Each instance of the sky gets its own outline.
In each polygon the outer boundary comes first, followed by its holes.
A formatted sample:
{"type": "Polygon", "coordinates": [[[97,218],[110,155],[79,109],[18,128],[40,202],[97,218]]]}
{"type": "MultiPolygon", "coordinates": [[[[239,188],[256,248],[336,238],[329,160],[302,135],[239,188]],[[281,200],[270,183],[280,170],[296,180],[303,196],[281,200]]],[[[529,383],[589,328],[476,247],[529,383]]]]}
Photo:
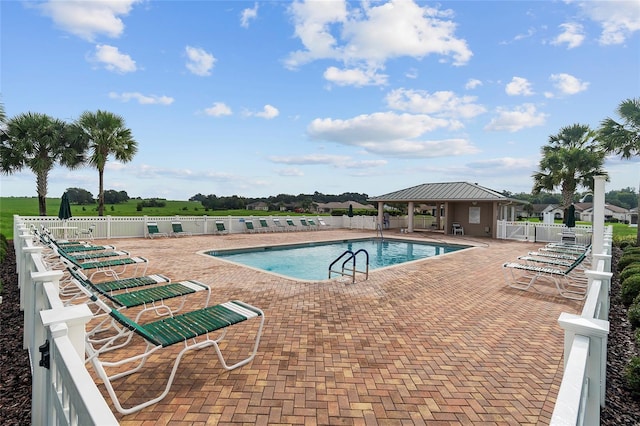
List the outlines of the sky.
{"type": "MultiPolygon", "coordinates": [[[[336,194],[354,192],[377,196],[425,183],[469,181],[499,191],[530,193],[543,146],[564,127],[583,123],[596,130],[607,116],[619,120],[615,112],[622,101],[640,96],[640,1],[351,1],[329,0],[297,1],[171,1],[131,0],[69,1],[1,1],[0,6],[0,99],[8,118],[27,112],[43,113],[72,123],[85,111],[107,110],[123,117],[139,147],[133,160],[122,164],[110,159],[105,170],[105,189],[124,191],[131,197],[156,197],[184,201],[196,194],[258,198],[281,194],[336,194]]],[[[88,167],[72,170],[56,166],[49,175],[48,197],[60,197],[67,187],[82,188],[98,196],[98,171],[88,167]]],[[[613,155],[604,164],[610,178],[606,191],[640,187],[640,158],[624,161],[613,155]]],[[[35,174],[27,169],[1,178],[1,196],[36,196],[35,174]]]]}

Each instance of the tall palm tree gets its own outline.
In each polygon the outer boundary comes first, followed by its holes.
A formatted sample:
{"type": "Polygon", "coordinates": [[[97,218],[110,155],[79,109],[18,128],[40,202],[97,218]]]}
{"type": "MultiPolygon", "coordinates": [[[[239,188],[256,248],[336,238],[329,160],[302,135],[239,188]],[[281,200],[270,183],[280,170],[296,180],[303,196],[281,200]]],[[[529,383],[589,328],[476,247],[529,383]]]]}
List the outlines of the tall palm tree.
{"type": "Polygon", "coordinates": [[[124,119],[120,116],[110,112],[99,110],[95,112],[86,111],[76,120],[75,125],[77,130],[88,145],[88,162],[99,171],[98,216],[104,216],[104,171],[106,163],[111,155],[120,162],[130,162],[137,152],[137,143],[133,138],[131,130],[126,128],[124,119]]]}
{"type": "MultiPolygon", "coordinates": [[[[601,122],[601,126],[598,132],[598,138],[604,150],[608,153],[619,155],[624,159],[629,159],[634,156],[640,156],[640,98],[628,99],[620,103],[617,111],[618,115],[622,118],[621,124],[611,118],[607,118],[601,122]]],[[[640,223],[638,229],[636,245],[640,245],[640,223]]],[[[640,210],[640,186],[638,189],[638,207],[640,210]]]]}
{"type": "Polygon", "coordinates": [[[36,176],[36,183],[39,202],[39,212],[40,216],[46,216],[46,200],[49,173],[57,163],[73,169],[81,165],[83,161],[84,145],[82,141],[76,137],[68,123],[44,114],[28,112],[9,119],[6,124],[6,129],[0,133],[0,173],[8,175],[19,171],[26,167],[30,169],[36,176]]]}
{"type": "Polygon", "coordinates": [[[542,157],[539,163],[539,171],[533,175],[534,180],[533,193],[538,194],[543,190],[553,190],[560,186],[562,197],[563,207],[567,208],[572,204],[577,186],[593,189],[593,176],[598,175],[606,175],[603,169],[604,159],[604,152],[598,146],[594,138],[596,134],[587,125],[575,124],[574,125],[561,128],[559,134],[549,136],[548,144],[542,147],[542,157]]]}

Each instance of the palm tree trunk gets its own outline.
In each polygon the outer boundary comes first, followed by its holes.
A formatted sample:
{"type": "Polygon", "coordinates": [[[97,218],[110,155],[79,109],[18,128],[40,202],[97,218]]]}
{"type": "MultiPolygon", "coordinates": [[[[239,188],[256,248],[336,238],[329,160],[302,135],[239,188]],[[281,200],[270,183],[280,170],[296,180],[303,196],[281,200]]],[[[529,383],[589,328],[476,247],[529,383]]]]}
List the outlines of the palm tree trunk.
{"type": "Polygon", "coordinates": [[[39,209],[39,216],[46,216],[47,214],[46,204],[47,186],[47,181],[48,171],[38,171],[36,179],[37,189],[39,209]]]}
{"type": "Polygon", "coordinates": [[[104,194],[103,181],[104,169],[99,169],[99,186],[98,205],[99,203],[98,210],[98,215],[100,216],[104,216],[104,194]]]}

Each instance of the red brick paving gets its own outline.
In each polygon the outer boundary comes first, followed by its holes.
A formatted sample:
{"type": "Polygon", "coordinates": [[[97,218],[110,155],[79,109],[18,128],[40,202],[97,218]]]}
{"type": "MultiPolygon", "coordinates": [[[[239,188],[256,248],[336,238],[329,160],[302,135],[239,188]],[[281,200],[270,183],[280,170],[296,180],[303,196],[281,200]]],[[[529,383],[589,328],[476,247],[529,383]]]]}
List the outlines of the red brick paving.
{"type": "MultiPolygon", "coordinates": [[[[107,242],[151,261],[148,273],[163,273],[174,280],[197,279],[212,286],[212,304],[236,298],[263,308],[266,319],[258,354],[251,363],[229,372],[222,369],[212,348],[192,352],[183,359],[175,381],[167,397],[159,403],[128,416],[117,415],[123,425],[169,424],[356,425],[549,424],[562,374],[563,332],[556,323],[561,312],[579,313],[582,303],[558,297],[551,287],[524,292],[506,287],[500,265],[538,246],[528,243],[448,236],[450,241],[477,245],[473,249],[369,273],[369,280],[349,284],[336,280],[320,282],[299,282],[246,268],[197,253],[204,250],[290,242],[328,240],[363,235],[360,231],[334,230],[329,231],[144,239],[111,240],[107,242]]],[[[178,349],[173,347],[152,358],[141,372],[116,382],[116,389],[126,407],[161,392],[178,349]]],[[[250,350],[245,340],[255,328],[231,327],[224,350],[237,360],[250,350]]],[[[420,240],[443,240],[442,234],[416,233],[410,236],[420,240]]],[[[120,354],[142,347],[135,342],[120,354]]],[[[110,404],[104,386],[99,386],[110,404]]]]}

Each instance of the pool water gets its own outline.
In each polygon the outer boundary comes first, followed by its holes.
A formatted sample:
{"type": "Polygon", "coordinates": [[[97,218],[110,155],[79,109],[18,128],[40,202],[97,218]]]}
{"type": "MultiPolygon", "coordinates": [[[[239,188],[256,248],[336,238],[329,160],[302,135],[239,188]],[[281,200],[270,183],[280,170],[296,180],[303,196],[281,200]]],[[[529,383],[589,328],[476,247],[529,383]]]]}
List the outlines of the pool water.
{"type": "MultiPolygon", "coordinates": [[[[390,266],[453,252],[470,247],[462,245],[450,245],[435,243],[428,243],[400,240],[360,239],[362,240],[351,240],[253,248],[249,249],[220,250],[208,251],[204,253],[218,258],[254,268],[300,280],[325,280],[329,278],[328,274],[329,266],[332,262],[347,250],[354,252],[363,249],[369,253],[369,271],[390,266]]],[[[365,255],[358,254],[356,260],[356,270],[361,271],[366,269],[365,255]]],[[[333,270],[340,269],[345,257],[333,266],[333,270]]],[[[339,276],[332,273],[332,278],[339,276]]]]}

